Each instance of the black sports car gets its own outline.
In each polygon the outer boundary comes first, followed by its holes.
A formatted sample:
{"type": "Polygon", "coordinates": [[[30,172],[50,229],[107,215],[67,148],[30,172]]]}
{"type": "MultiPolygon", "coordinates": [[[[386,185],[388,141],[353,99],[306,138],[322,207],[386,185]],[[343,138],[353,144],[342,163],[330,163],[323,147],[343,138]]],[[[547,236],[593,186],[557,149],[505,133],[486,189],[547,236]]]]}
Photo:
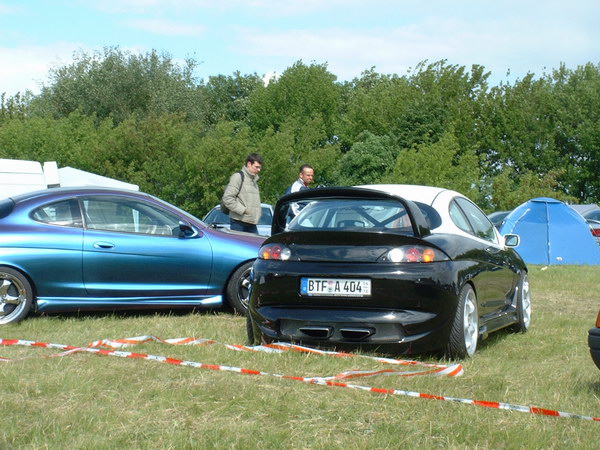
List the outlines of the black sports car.
{"type": "Polygon", "coordinates": [[[589,330],[588,337],[588,342],[592,358],[597,367],[600,369],[600,312],[599,310],[597,317],[594,327],[589,330]]]}
{"type": "Polygon", "coordinates": [[[248,320],[248,334],[251,342],[293,341],[311,345],[376,347],[396,353],[417,353],[442,349],[451,357],[463,358],[475,354],[479,337],[485,337],[491,332],[508,326],[523,333],[530,327],[531,301],[526,265],[512,247],[519,245],[518,235],[501,236],[486,216],[474,203],[458,192],[434,187],[405,185],[373,185],[356,187],[311,189],[284,196],[276,205],[271,237],[264,242],[252,271],[252,284],[248,320]],[[300,213],[289,222],[288,210],[293,202],[302,207],[300,213]]]}

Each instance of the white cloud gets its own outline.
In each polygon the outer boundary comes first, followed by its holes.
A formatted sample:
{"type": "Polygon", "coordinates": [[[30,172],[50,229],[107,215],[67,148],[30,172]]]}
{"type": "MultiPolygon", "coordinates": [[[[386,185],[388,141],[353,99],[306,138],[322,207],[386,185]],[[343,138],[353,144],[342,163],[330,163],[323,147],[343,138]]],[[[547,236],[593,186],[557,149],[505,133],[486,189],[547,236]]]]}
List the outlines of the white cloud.
{"type": "Polygon", "coordinates": [[[155,34],[170,36],[183,36],[196,37],[202,35],[207,30],[202,25],[189,25],[178,22],[161,19],[133,19],[125,22],[128,26],[155,34]]]}
{"type": "Polygon", "coordinates": [[[121,13],[155,14],[161,12],[192,12],[200,10],[212,12],[242,11],[247,14],[275,17],[304,15],[326,10],[345,9],[350,9],[362,6],[366,6],[375,8],[390,4],[394,6],[395,0],[260,0],[103,0],[87,1],[80,0],[80,2],[106,12],[121,13]]]}
{"type": "Polygon", "coordinates": [[[0,48],[0,82],[0,92],[12,96],[19,92],[23,93],[28,89],[35,94],[39,93],[42,84],[47,82],[49,70],[53,67],[72,62],[72,54],[82,47],[78,44],[72,43],[58,43],[47,47],[39,46],[25,46],[17,48],[0,48]]]}
{"type": "Polygon", "coordinates": [[[24,9],[24,8],[20,6],[10,5],[0,3],[0,16],[4,15],[15,14],[21,13],[24,9]]]}
{"type": "Polygon", "coordinates": [[[496,78],[503,78],[510,68],[512,75],[522,76],[529,71],[539,75],[565,61],[570,67],[589,62],[586,58],[591,54],[597,54],[598,45],[595,39],[576,23],[557,24],[554,18],[541,19],[534,23],[526,18],[498,20],[492,18],[470,22],[462,19],[428,17],[419,22],[393,28],[347,29],[302,29],[266,32],[256,29],[238,29],[243,46],[231,49],[251,56],[257,60],[266,59],[271,61],[277,59],[288,65],[300,59],[307,62],[327,63],[330,71],[344,81],[359,76],[361,72],[374,66],[377,72],[404,75],[408,69],[425,60],[432,62],[445,59],[451,64],[470,66],[474,64],[482,65],[496,78]]]}

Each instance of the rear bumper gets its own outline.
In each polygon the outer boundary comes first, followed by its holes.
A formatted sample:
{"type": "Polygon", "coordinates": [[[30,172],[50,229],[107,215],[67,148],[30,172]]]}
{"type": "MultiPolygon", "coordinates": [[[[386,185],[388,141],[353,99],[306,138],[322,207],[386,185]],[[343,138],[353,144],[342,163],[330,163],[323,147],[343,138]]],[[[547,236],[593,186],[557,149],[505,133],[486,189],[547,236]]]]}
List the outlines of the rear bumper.
{"type": "Polygon", "coordinates": [[[398,310],[332,309],[320,308],[311,309],[303,308],[264,307],[250,311],[255,336],[259,337],[263,342],[288,341],[312,345],[346,347],[382,348],[398,353],[419,353],[443,348],[450,332],[451,321],[444,321],[442,326],[436,325],[439,321],[436,314],[429,312],[398,310]]]}
{"type": "Polygon", "coordinates": [[[600,370],[600,328],[595,327],[591,329],[590,328],[588,338],[588,343],[590,350],[591,355],[594,362],[600,370]]]}
{"type": "Polygon", "coordinates": [[[420,353],[443,348],[449,336],[458,301],[457,288],[459,284],[456,267],[451,262],[436,264],[437,270],[432,272],[432,267],[421,264],[402,268],[372,264],[280,263],[257,260],[253,268],[253,283],[249,313],[254,327],[254,336],[264,342],[287,341],[303,343],[308,345],[365,347],[369,348],[386,346],[386,350],[401,353],[420,353]],[[300,280],[302,276],[358,278],[368,278],[372,280],[372,295],[365,298],[339,297],[310,297],[300,294],[300,280]]]}

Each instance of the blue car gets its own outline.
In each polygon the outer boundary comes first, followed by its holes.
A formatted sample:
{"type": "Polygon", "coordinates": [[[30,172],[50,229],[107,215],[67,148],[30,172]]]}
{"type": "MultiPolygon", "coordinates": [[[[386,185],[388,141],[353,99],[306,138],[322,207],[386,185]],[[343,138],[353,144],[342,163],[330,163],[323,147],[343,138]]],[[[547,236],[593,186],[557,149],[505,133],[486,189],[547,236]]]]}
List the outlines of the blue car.
{"type": "Polygon", "coordinates": [[[151,195],[135,191],[83,187],[79,188],[56,188],[24,194],[0,200],[0,324],[14,323],[23,319],[31,312],[54,312],[135,309],[216,308],[228,303],[239,314],[246,314],[250,269],[264,238],[256,235],[213,229],[188,213],[151,195]]]}

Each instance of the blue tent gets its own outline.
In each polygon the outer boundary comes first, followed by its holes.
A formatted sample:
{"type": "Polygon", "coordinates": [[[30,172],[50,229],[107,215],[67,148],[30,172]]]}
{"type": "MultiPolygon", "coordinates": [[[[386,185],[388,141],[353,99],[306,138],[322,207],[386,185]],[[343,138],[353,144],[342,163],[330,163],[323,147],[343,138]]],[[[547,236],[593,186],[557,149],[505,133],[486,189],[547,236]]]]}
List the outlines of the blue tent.
{"type": "Polygon", "coordinates": [[[600,248],[591,234],[589,226],[582,216],[564,203],[552,198],[535,198],[524,203],[513,210],[506,218],[500,230],[501,235],[512,234],[518,234],[521,239],[517,251],[527,263],[533,264],[556,265],[566,264],[581,265],[600,265],[600,248]]]}

